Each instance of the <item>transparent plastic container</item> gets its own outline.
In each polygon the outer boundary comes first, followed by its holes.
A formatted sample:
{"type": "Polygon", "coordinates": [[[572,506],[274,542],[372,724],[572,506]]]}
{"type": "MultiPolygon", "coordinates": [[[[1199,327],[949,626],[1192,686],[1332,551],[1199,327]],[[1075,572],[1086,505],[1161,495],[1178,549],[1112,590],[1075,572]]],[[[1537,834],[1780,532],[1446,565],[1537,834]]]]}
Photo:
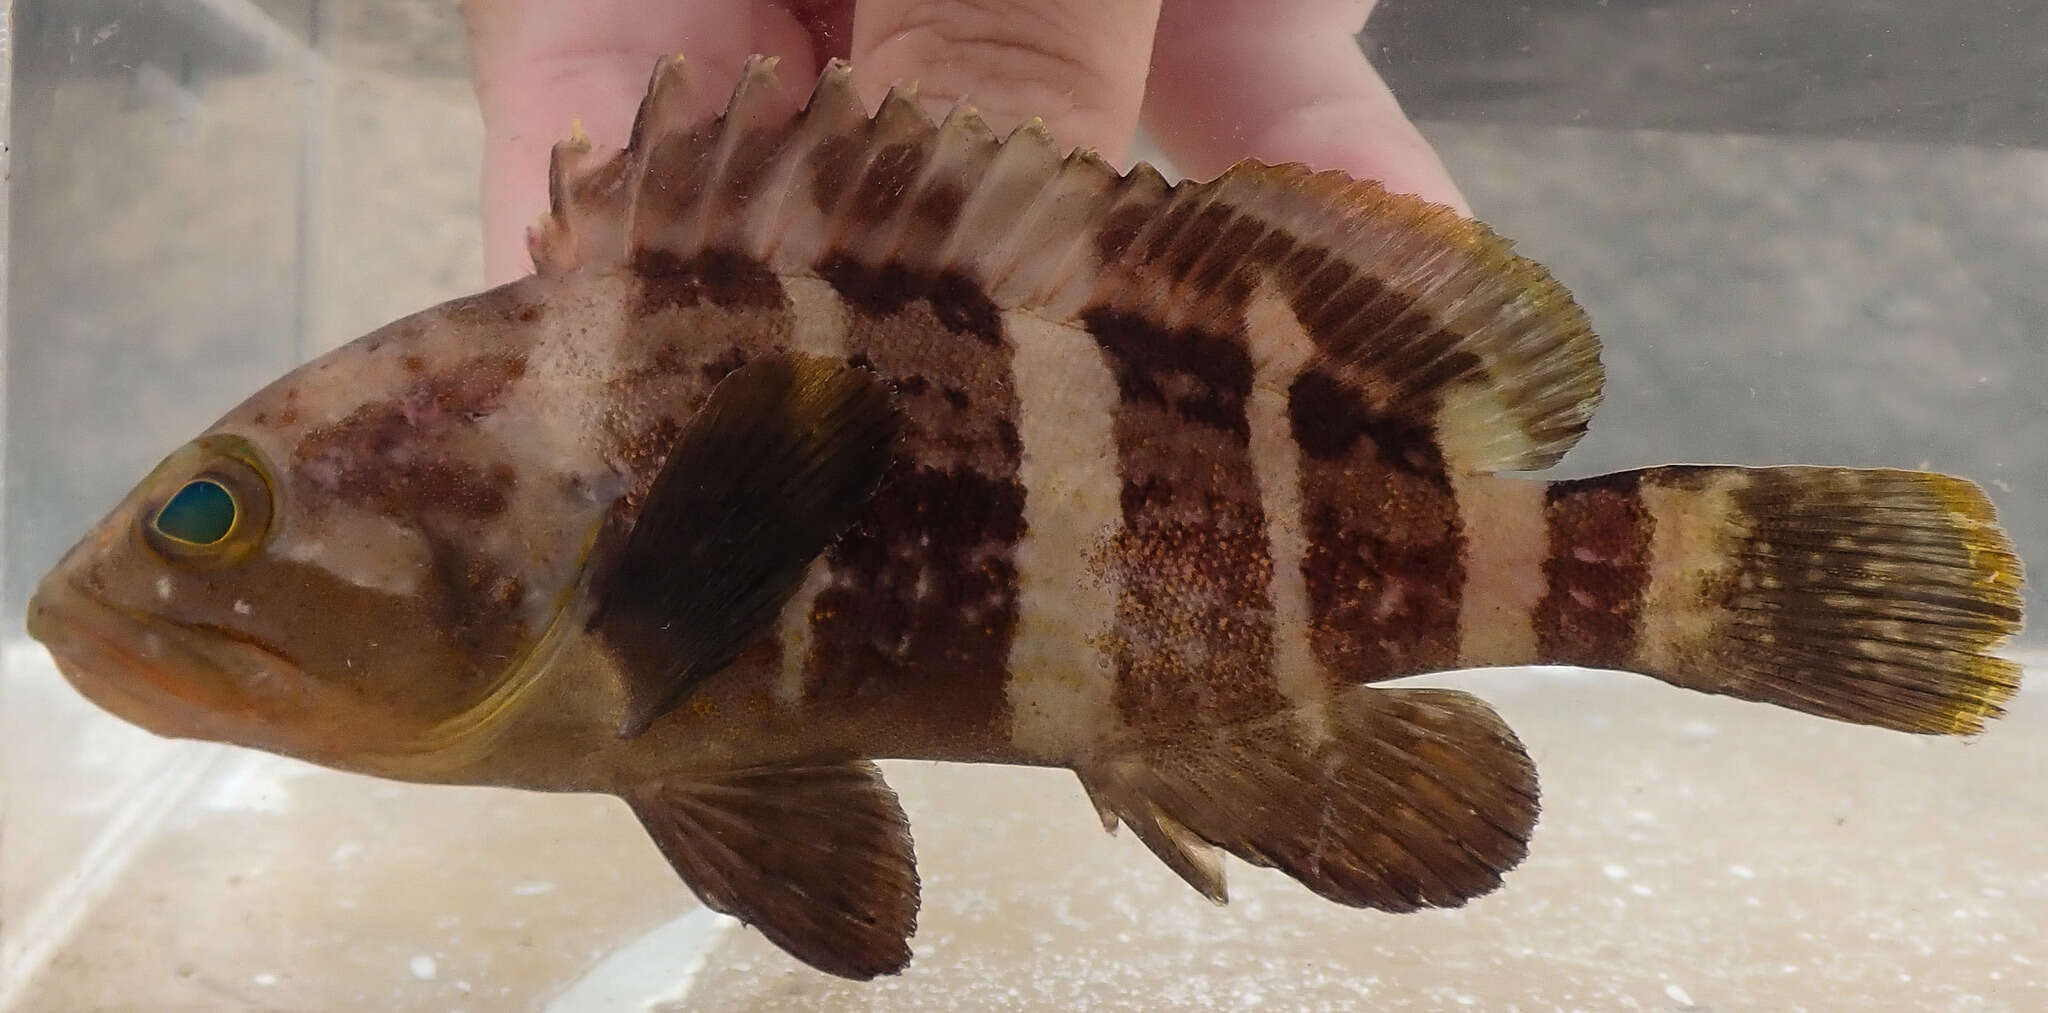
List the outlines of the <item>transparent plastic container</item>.
{"type": "MultiPolygon", "coordinates": [[[[1623,675],[1559,670],[1452,673],[1422,681],[1477,690],[1500,709],[1538,759],[1546,802],[1531,856],[1502,890],[1459,910],[1394,917],[1322,903],[1280,875],[1232,864],[1232,906],[1213,909],[1127,836],[1106,837],[1070,773],[886,763],[916,831],[926,899],[908,973],[866,985],[823,977],[694,902],[621,803],[605,798],[395,785],[227,747],[161,740],[99,713],[66,686],[19,628],[25,593],[62,548],[174,443],[292,364],[400,314],[481,287],[475,188],[481,139],[455,6],[394,0],[22,0],[12,17],[5,369],[5,841],[0,850],[0,1008],[425,1010],[1297,1008],[2033,1010],[2048,1004],[2048,692],[2024,689],[2007,719],[1973,742],[1919,740],[1691,694],[1623,675]]],[[[1554,270],[1583,301],[1606,342],[1607,400],[1566,475],[1673,461],[1929,466],[1984,482],[2027,559],[2048,570],[2048,53],[2039,5],[1615,3],[1464,4],[1388,0],[1362,39],[1484,218],[1554,270]]],[[[2034,631],[2015,650],[2030,661],[2048,641],[2034,631]]]]}

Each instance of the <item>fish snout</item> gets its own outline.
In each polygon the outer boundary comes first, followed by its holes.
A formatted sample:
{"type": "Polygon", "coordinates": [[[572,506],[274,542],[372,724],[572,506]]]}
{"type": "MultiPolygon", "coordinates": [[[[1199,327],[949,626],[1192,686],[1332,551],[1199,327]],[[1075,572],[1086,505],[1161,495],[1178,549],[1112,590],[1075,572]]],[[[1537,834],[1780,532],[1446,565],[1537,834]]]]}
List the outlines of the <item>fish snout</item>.
{"type": "Polygon", "coordinates": [[[115,606],[54,573],[39,586],[25,609],[27,632],[48,649],[60,673],[81,695],[119,718],[161,735],[196,738],[234,738],[227,730],[259,720],[276,705],[250,690],[288,683],[289,662],[249,647],[115,606]]]}

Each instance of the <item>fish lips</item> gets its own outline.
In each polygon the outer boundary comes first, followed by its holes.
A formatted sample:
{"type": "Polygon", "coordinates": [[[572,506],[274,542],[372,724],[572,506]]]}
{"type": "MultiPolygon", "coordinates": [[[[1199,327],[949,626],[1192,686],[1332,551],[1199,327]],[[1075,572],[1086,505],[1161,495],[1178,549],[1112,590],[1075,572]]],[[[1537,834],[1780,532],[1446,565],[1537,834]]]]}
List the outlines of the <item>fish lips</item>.
{"type": "Polygon", "coordinates": [[[60,672],[77,691],[107,712],[158,735],[229,742],[274,751],[284,751],[277,731],[290,724],[295,712],[310,712],[316,705],[307,695],[304,674],[289,658],[218,631],[188,628],[160,618],[127,610],[61,580],[48,580],[33,595],[26,609],[27,632],[49,650],[60,672]]]}

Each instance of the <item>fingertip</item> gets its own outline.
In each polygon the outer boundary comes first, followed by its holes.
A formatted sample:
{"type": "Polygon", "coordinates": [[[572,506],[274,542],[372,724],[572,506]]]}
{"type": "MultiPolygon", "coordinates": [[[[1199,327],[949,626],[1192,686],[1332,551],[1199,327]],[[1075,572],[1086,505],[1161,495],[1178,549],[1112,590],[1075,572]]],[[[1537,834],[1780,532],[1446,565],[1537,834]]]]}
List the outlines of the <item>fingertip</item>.
{"type": "Polygon", "coordinates": [[[1153,75],[1144,111],[1147,129],[1178,168],[1195,177],[1207,178],[1248,157],[1272,163],[1299,162],[1316,169],[1333,169],[1450,206],[1469,216],[1469,205],[1432,146],[1407,116],[1354,38],[1362,12],[1332,8],[1280,17],[1261,4],[1193,4],[1184,1],[1168,7],[1154,48],[1153,75]]]}
{"type": "Polygon", "coordinates": [[[1378,181],[1391,192],[1409,193],[1448,206],[1470,218],[1471,207],[1437,152],[1414,123],[1395,110],[1392,116],[1376,104],[1353,101],[1340,101],[1303,109],[1250,137],[1250,147],[1268,162],[1300,162],[1316,169],[1340,169],[1357,178],[1378,181]]]}
{"type": "Polygon", "coordinates": [[[746,58],[757,51],[782,58],[784,80],[797,80],[813,72],[810,38],[789,12],[771,4],[677,3],[672,0],[597,0],[565,5],[550,0],[499,0],[465,4],[473,76],[485,135],[480,191],[486,277],[495,285],[532,272],[526,233],[548,211],[547,176],[551,148],[579,121],[597,147],[625,144],[652,70],[660,58],[681,55],[688,61],[694,85],[686,99],[695,114],[710,115],[722,108],[746,58]]]}
{"type": "Polygon", "coordinates": [[[1090,147],[1119,162],[1135,136],[1144,94],[1159,0],[1122,0],[1116,3],[983,3],[960,0],[864,0],[853,23],[852,66],[855,84],[871,109],[893,85],[916,81],[919,100],[934,118],[942,117],[958,102],[970,103],[1000,136],[1037,116],[1062,148],[1090,147]]]}

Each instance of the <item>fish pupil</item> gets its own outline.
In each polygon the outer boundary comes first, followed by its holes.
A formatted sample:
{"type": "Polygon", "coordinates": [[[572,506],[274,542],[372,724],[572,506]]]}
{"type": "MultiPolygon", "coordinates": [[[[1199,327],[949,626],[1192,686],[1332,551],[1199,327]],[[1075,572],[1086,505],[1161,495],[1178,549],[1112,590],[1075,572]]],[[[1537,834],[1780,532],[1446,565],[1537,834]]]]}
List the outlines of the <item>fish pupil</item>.
{"type": "Polygon", "coordinates": [[[161,509],[153,523],[159,532],[171,538],[198,545],[209,545],[225,539],[233,527],[237,511],[233,496],[223,485],[208,479],[194,479],[181,488],[161,509]]]}

